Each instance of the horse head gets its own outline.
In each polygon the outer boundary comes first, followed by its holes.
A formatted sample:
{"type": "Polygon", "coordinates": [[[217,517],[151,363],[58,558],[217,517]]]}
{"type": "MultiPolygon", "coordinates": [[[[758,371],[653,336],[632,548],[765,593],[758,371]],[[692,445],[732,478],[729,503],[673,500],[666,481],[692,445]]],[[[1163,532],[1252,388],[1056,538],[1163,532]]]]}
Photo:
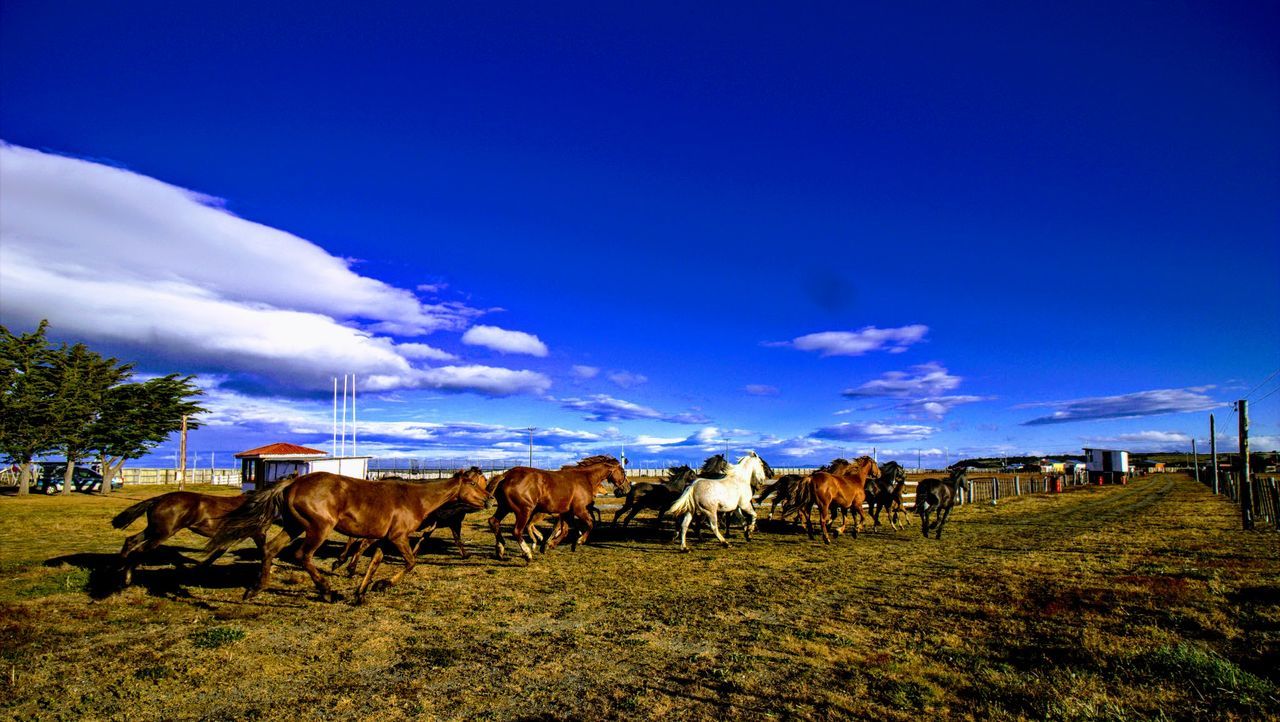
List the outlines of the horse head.
{"type": "Polygon", "coordinates": [[[863,471],[865,479],[878,478],[882,475],[881,469],[878,465],[875,460],[868,456],[862,456],[857,461],[857,466],[863,471]]]}
{"type": "Polygon", "coordinates": [[[773,472],[766,462],[752,450],[746,456],[742,457],[734,467],[745,472],[751,485],[754,489],[772,477],[773,472]]]}
{"type": "Polygon", "coordinates": [[[670,467],[666,485],[673,490],[681,492],[698,477],[698,473],[685,464],[680,466],[670,467]]]}
{"type": "Polygon", "coordinates": [[[478,467],[473,466],[468,469],[460,470],[453,475],[453,479],[460,480],[460,486],[458,500],[463,503],[476,508],[489,508],[492,497],[488,481],[482,472],[478,467]]]}
{"type": "Polygon", "coordinates": [[[631,486],[629,481],[626,476],[624,468],[622,464],[615,461],[611,467],[607,478],[611,481],[614,486],[616,496],[624,496],[629,493],[631,486]]]}
{"type": "Polygon", "coordinates": [[[727,474],[730,466],[729,463],[723,454],[715,454],[705,460],[699,473],[698,476],[702,478],[720,478],[727,474]]]}

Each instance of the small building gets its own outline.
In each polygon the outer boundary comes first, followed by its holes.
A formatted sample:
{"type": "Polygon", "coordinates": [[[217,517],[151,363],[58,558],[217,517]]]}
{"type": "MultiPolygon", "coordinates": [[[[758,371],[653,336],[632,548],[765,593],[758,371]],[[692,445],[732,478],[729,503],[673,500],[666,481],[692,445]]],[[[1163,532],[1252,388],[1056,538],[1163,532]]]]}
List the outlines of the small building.
{"type": "Polygon", "coordinates": [[[1125,483],[1130,472],[1129,455],[1128,451],[1084,448],[1086,459],[1085,466],[1088,479],[1091,483],[1125,483]]]}
{"type": "Polygon", "coordinates": [[[333,456],[322,450],[282,442],[268,445],[238,453],[234,456],[241,461],[241,487],[245,490],[260,489],[291,475],[299,475],[319,471],[325,471],[358,478],[366,478],[369,456],[333,456]]]}

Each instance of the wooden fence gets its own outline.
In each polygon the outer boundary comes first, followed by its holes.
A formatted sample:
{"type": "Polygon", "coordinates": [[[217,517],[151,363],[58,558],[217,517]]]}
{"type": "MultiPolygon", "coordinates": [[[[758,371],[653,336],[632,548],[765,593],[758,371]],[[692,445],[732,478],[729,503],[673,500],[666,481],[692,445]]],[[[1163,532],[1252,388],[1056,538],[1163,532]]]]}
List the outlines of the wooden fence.
{"type": "MultiPolygon", "coordinates": [[[[1247,528],[1280,530],[1280,489],[1274,476],[1263,477],[1257,474],[1251,474],[1247,496],[1241,482],[1241,471],[1219,472],[1219,490],[1239,507],[1248,502],[1249,509],[1241,509],[1243,518],[1248,519],[1247,528]]],[[[1201,482],[1212,488],[1212,469],[1202,469],[1199,474],[1201,482]]]]}
{"type": "MultiPolygon", "coordinates": [[[[124,467],[121,471],[120,479],[125,486],[136,485],[177,485],[179,481],[179,471],[175,469],[137,468],[124,467]]],[[[185,473],[185,483],[194,484],[239,486],[241,482],[239,469],[187,469],[185,473]]]]}

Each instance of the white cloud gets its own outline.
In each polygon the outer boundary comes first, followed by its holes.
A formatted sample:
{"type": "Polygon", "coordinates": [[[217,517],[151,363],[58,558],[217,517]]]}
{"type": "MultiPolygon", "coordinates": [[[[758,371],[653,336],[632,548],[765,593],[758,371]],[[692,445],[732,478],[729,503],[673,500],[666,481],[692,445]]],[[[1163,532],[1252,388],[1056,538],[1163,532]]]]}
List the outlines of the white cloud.
{"type": "Polygon", "coordinates": [[[947,396],[930,397],[908,400],[894,407],[910,417],[928,417],[936,420],[942,418],[954,408],[960,405],[988,400],[992,397],[969,395],[951,395],[947,396]]]}
{"type": "Polygon", "coordinates": [[[761,384],[747,384],[743,390],[750,395],[763,396],[772,396],[779,394],[779,389],[773,386],[761,384]]]}
{"type": "Polygon", "coordinates": [[[709,421],[705,416],[695,413],[682,413],[672,414],[664,413],[652,408],[621,399],[614,398],[606,394],[597,394],[584,398],[566,398],[560,400],[563,407],[584,413],[584,418],[591,421],[617,421],[621,420],[650,419],[686,424],[700,424],[709,421]]]}
{"type": "Polygon", "coordinates": [[[772,342],[765,345],[778,346],[789,346],[806,351],[819,351],[822,356],[860,356],[870,352],[883,350],[892,353],[900,353],[906,351],[908,347],[923,340],[928,330],[927,326],[918,324],[896,328],[882,329],[870,325],[857,331],[829,331],[810,334],[798,337],[788,342],[772,342]]]}
{"type": "Polygon", "coordinates": [[[587,379],[594,378],[600,373],[600,368],[586,365],[573,365],[571,370],[574,376],[581,379],[587,379]]]}
{"type": "Polygon", "coordinates": [[[1039,403],[1025,405],[1019,408],[1039,406],[1060,407],[1051,414],[1022,422],[1027,426],[1055,424],[1086,420],[1133,418],[1156,415],[1210,410],[1224,405],[1205,394],[1213,386],[1176,389],[1159,389],[1114,396],[1086,398],[1068,401],[1039,403]]]}
{"type": "Polygon", "coordinates": [[[454,354],[422,343],[399,343],[394,348],[401,356],[410,359],[449,361],[459,358],[454,354]]]}
{"type": "Polygon", "coordinates": [[[955,389],[961,384],[962,377],[951,375],[946,368],[935,361],[911,367],[909,371],[893,371],[885,373],[879,378],[865,383],[860,386],[844,390],[843,395],[849,397],[895,397],[936,396],[955,389]]]}
{"type": "Polygon", "coordinates": [[[915,441],[924,439],[939,431],[936,427],[906,424],[890,424],[875,422],[843,422],[832,426],[824,427],[814,432],[809,436],[818,439],[850,441],[874,441],[878,442],[915,441]]]}
{"type": "Polygon", "coordinates": [[[348,262],[295,235],[231,215],[212,198],[122,169],[0,143],[0,240],[4,255],[0,270],[0,321],[13,328],[34,327],[43,317],[50,320],[54,335],[144,350],[149,357],[238,373],[249,373],[288,388],[326,388],[334,374],[353,371],[379,388],[434,388],[495,394],[545,391],[550,381],[533,372],[469,365],[433,369],[416,366],[412,361],[453,359],[451,354],[424,344],[397,344],[385,334],[416,336],[434,331],[460,329],[481,312],[457,303],[424,304],[410,292],[352,272],[348,262]]]}
{"type": "Polygon", "coordinates": [[[617,386],[627,389],[644,384],[648,381],[647,377],[643,375],[626,371],[612,371],[607,374],[607,378],[617,386]]]}
{"type": "Polygon", "coordinates": [[[493,326],[477,325],[468,329],[463,335],[461,339],[464,344],[486,347],[504,354],[524,354],[540,357],[547,357],[549,348],[536,336],[525,332],[507,330],[493,326]]]}

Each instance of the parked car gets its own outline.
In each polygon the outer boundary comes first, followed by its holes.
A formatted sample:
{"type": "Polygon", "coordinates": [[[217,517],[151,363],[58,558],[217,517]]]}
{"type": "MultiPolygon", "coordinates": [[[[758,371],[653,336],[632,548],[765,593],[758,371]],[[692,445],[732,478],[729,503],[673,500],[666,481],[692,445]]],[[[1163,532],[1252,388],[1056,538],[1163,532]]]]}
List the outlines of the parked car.
{"type": "MultiPolygon", "coordinates": [[[[66,462],[39,462],[38,473],[34,485],[34,490],[48,494],[55,494],[62,491],[65,477],[66,467],[66,462]]],[[[86,466],[78,466],[74,469],[72,481],[72,490],[80,492],[93,492],[101,490],[102,484],[102,474],[86,466]]],[[[123,486],[121,480],[118,476],[112,480],[112,491],[120,490],[123,486]]]]}

